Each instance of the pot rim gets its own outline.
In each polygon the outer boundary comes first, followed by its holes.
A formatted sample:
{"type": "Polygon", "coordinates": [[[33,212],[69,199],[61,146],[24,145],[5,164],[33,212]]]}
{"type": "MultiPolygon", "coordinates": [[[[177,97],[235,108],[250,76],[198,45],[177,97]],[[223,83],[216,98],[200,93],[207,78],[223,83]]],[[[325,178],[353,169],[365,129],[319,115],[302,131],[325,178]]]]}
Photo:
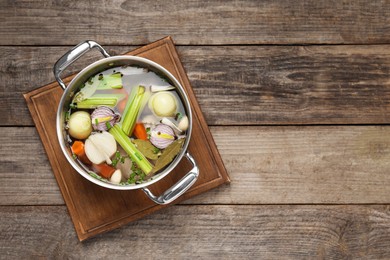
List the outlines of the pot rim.
{"type": "Polygon", "coordinates": [[[100,186],[111,189],[118,190],[132,190],[144,188],[157,182],[163,178],[171,172],[183,158],[187,150],[191,138],[192,128],[192,109],[186,92],[180,83],[167,69],[155,62],[142,57],[127,55],[120,55],[103,58],[94,62],[82,69],[70,82],[61,97],[60,103],[57,108],[56,126],[57,136],[61,149],[67,160],[76,171],[88,180],[100,186]],[[189,120],[189,127],[187,130],[186,139],[179,153],[171,163],[161,172],[144,182],[137,184],[118,185],[96,179],[90,175],[87,171],[93,172],[93,171],[86,169],[73,158],[69,150],[67,149],[63,134],[64,123],[62,119],[63,118],[64,108],[66,98],[76,86],[72,85],[80,78],[96,67],[106,63],[117,61],[121,61],[123,60],[134,61],[146,64],[160,72],[170,80],[180,93],[180,97],[186,110],[187,116],[189,120]]]}

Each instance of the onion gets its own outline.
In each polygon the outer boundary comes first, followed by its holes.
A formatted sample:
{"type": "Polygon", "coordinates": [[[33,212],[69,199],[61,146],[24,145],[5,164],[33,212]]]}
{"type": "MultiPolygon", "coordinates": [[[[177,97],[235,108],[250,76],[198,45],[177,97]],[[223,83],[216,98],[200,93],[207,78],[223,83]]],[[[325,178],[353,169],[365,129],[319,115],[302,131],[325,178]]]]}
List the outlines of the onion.
{"type": "Polygon", "coordinates": [[[161,119],[161,123],[169,126],[178,134],[180,134],[182,131],[176,124],[172,122],[169,118],[164,117],[161,119]]]}
{"type": "Polygon", "coordinates": [[[120,116],[117,114],[110,108],[106,106],[99,106],[91,113],[92,126],[94,130],[104,131],[108,131],[107,122],[111,125],[111,126],[115,124],[119,119],[120,116]]]}
{"type": "Polygon", "coordinates": [[[175,115],[177,108],[177,101],[175,96],[170,92],[166,91],[162,91],[155,94],[150,98],[149,103],[149,107],[157,116],[164,117],[170,117],[175,115]]]}
{"type": "Polygon", "coordinates": [[[175,135],[174,132],[172,128],[164,124],[158,124],[151,132],[150,137],[150,141],[153,145],[157,147],[157,148],[164,149],[170,145],[175,139],[175,135]]]}
{"type": "Polygon", "coordinates": [[[117,145],[115,139],[110,133],[106,132],[97,133],[90,136],[85,142],[85,152],[88,158],[92,163],[97,164],[103,163],[105,161],[109,164],[113,163],[110,158],[114,155],[117,149],[117,145]]]}
{"type": "Polygon", "coordinates": [[[91,119],[90,114],[84,111],[78,111],[73,113],[72,113],[69,119],[68,124],[69,129],[68,131],[71,136],[77,139],[84,139],[88,137],[91,133],[92,132],[91,119]]]}

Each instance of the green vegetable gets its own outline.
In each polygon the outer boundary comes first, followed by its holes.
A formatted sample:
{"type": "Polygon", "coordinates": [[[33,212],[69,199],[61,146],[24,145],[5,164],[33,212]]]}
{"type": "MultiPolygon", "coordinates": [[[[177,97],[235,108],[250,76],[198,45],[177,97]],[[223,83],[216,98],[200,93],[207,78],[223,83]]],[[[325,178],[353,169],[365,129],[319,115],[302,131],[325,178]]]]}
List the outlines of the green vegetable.
{"type": "Polygon", "coordinates": [[[109,131],[109,133],[113,135],[115,139],[130,157],[132,161],[136,163],[137,165],[145,174],[149,174],[152,170],[153,166],[151,164],[145,157],[135,146],[130,140],[129,138],[124,132],[118,124],[115,124],[109,131]]]}
{"type": "Polygon", "coordinates": [[[143,103],[143,99],[145,91],[145,87],[143,86],[139,86],[134,88],[127,102],[122,118],[122,128],[123,132],[127,135],[131,135],[135,126],[136,121],[142,105],[143,103]]]}
{"type": "Polygon", "coordinates": [[[185,139],[178,139],[172,143],[166,148],[163,151],[161,155],[156,162],[155,167],[154,165],[153,172],[155,173],[163,168],[169,164],[180,151],[180,150],[185,139]]]}
{"type": "Polygon", "coordinates": [[[122,81],[122,76],[124,76],[120,73],[118,72],[110,75],[104,75],[100,76],[99,74],[99,78],[98,78],[101,82],[98,87],[98,89],[118,89],[123,88],[122,81]]]}
{"type": "Polygon", "coordinates": [[[118,163],[122,163],[123,164],[125,160],[125,158],[129,158],[127,156],[125,157],[121,155],[119,151],[118,150],[115,154],[113,159],[112,160],[112,164],[110,164],[114,167],[117,167],[118,163]]]}
{"type": "Polygon", "coordinates": [[[72,101],[72,103],[77,103],[82,101],[90,97],[95,93],[97,88],[100,83],[99,81],[95,79],[96,77],[96,76],[92,79],[88,80],[81,88],[79,92],[77,92],[72,101]]]}
{"type": "Polygon", "coordinates": [[[79,109],[92,109],[101,106],[115,107],[118,102],[123,96],[124,95],[112,94],[102,94],[98,95],[95,95],[76,103],[76,107],[79,109]]]}
{"type": "Polygon", "coordinates": [[[122,88],[122,80],[121,76],[123,76],[119,73],[114,73],[110,75],[106,75],[98,74],[93,77],[89,78],[87,82],[83,85],[80,87],[80,91],[76,93],[72,101],[72,103],[78,103],[84,100],[88,99],[93,96],[97,89],[108,89],[112,88],[117,89],[122,88]]]}
{"type": "Polygon", "coordinates": [[[175,120],[178,121],[182,119],[183,115],[182,113],[178,112],[175,116],[175,120]]]}

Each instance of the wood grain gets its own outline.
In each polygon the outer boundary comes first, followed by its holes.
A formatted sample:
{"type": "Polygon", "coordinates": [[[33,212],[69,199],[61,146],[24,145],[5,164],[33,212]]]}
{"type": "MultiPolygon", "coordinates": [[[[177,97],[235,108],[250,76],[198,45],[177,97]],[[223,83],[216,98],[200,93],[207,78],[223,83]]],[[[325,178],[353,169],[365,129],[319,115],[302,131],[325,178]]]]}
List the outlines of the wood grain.
{"type": "MultiPolygon", "coordinates": [[[[388,172],[390,165],[390,126],[333,126],[287,127],[273,126],[271,127],[212,127],[211,131],[225,165],[232,179],[232,184],[207,192],[184,203],[188,204],[302,204],[329,203],[333,204],[390,203],[390,194],[388,190],[390,179],[388,172]]],[[[5,159],[0,171],[0,205],[40,205],[63,204],[56,182],[34,128],[8,128],[3,128],[3,134],[0,139],[5,148],[1,150],[0,157],[5,159]],[[8,151],[20,151],[18,156],[8,151]]]]}
{"type": "Polygon", "coordinates": [[[74,45],[83,40],[94,39],[103,44],[145,44],[171,34],[177,43],[183,45],[226,44],[319,44],[388,43],[390,39],[389,17],[390,5],[389,1],[370,1],[359,0],[329,1],[319,2],[315,0],[295,1],[270,0],[260,1],[251,0],[233,1],[157,1],[152,0],[124,1],[93,1],[95,2],[74,1],[47,1],[43,4],[39,1],[16,2],[12,1],[2,1],[0,7],[0,15],[2,22],[0,29],[0,45],[74,45]]]}
{"type": "Polygon", "coordinates": [[[77,242],[72,225],[63,206],[21,207],[0,207],[0,229],[2,233],[0,240],[0,251],[3,257],[15,259],[22,258],[84,258],[109,256],[113,259],[123,258],[140,259],[179,259],[183,258],[218,259],[253,259],[260,258],[274,259],[390,259],[390,251],[388,246],[390,242],[390,206],[237,206],[208,206],[174,206],[101,236],[96,237],[81,244],[77,242]]]}
{"type": "MultiPolygon", "coordinates": [[[[147,259],[390,259],[389,137],[390,41],[390,1],[337,0],[325,1],[306,0],[298,1],[264,0],[193,1],[128,1],[124,0],[106,1],[34,1],[0,1],[0,166],[0,259],[76,259],[80,258],[147,259]],[[231,185],[219,188],[120,228],[82,243],[78,243],[76,234],[43,148],[24,101],[22,94],[53,81],[52,66],[62,53],[83,40],[96,40],[113,54],[120,54],[167,35],[172,35],[201,107],[211,131],[232,180],[231,185]],[[356,205],[322,205],[327,203],[356,205]]],[[[93,51],[70,68],[69,74],[95,60],[99,56],[93,51]]]]}
{"type": "MultiPolygon", "coordinates": [[[[179,53],[207,122],[210,125],[242,125],[319,124],[390,124],[390,45],[375,45],[373,46],[249,46],[178,47],[179,53]]],[[[32,125],[31,119],[21,94],[46,84],[54,80],[52,69],[53,64],[69,47],[0,47],[0,53],[8,62],[0,63],[0,74],[3,79],[0,83],[0,109],[9,113],[0,113],[0,125],[32,125]]],[[[81,60],[68,71],[73,72],[100,58],[96,51],[81,60]]],[[[135,47],[127,46],[108,46],[109,53],[118,54],[135,47]]]]}

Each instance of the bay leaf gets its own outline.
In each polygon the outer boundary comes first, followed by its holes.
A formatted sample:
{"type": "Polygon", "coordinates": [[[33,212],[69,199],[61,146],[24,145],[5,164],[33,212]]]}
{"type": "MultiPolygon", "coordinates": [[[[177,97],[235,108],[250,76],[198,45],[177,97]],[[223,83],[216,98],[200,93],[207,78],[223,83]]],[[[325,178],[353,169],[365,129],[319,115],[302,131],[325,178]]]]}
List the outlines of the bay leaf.
{"type": "Polygon", "coordinates": [[[160,170],[166,166],[171,162],[172,162],[175,157],[180,151],[183,143],[185,139],[179,139],[177,140],[176,140],[172,143],[166,148],[163,151],[161,155],[156,162],[155,166],[153,167],[153,171],[154,173],[160,170]]]}
{"type": "Polygon", "coordinates": [[[157,160],[159,155],[160,154],[156,153],[156,148],[158,151],[158,148],[157,148],[150,143],[151,142],[147,140],[137,139],[136,139],[132,141],[136,146],[139,151],[147,158],[153,160],[157,160]]]}

